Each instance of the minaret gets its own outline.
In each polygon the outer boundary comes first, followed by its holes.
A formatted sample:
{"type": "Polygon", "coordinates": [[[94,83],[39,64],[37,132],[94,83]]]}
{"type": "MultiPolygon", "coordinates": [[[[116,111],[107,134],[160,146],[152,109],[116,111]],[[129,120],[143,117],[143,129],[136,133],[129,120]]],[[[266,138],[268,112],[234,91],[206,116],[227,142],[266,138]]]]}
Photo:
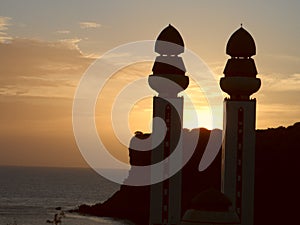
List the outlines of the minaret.
{"type": "Polygon", "coordinates": [[[235,32],[231,36],[227,44],[226,53],[232,57],[227,62],[224,72],[225,77],[221,78],[220,83],[221,89],[231,97],[224,99],[224,117],[223,134],[222,157],[222,192],[231,200],[233,208],[236,210],[240,220],[240,224],[247,225],[253,225],[254,195],[255,138],[256,104],[256,99],[250,99],[250,95],[258,91],[261,85],[260,79],[256,78],[257,72],[254,60],[251,57],[256,54],[256,48],[254,40],[250,34],[242,27],[235,32]]]}
{"type": "MultiPolygon", "coordinates": [[[[159,54],[156,59],[152,69],[153,74],[149,76],[148,80],[150,87],[158,93],[158,96],[153,97],[153,125],[152,136],[153,149],[151,155],[151,165],[161,161],[168,157],[176,147],[182,148],[181,138],[183,111],[183,97],[178,97],[178,93],[186,89],[189,83],[189,79],[185,74],[186,70],[182,58],[177,55],[184,53],[184,43],[182,38],[178,31],[173,26],[169,25],[159,35],[155,44],[155,52],[159,54]],[[158,141],[159,141],[162,128],[158,121],[154,119],[157,117],[165,121],[166,129],[165,136],[162,142],[156,147],[158,141]]],[[[181,216],[181,172],[178,173],[160,183],[155,184],[151,186],[150,224],[153,225],[172,225],[179,224],[181,216]]],[[[161,176],[168,177],[169,169],[175,165],[173,164],[181,162],[170,162],[166,161],[159,172],[155,171],[151,171],[151,176],[161,176]]]]}

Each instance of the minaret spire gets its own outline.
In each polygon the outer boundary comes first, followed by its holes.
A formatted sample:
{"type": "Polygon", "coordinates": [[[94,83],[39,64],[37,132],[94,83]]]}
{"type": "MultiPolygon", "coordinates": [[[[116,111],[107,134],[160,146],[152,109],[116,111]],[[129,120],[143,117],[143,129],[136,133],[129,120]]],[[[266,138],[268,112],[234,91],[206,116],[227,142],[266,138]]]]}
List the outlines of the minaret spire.
{"type": "Polygon", "coordinates": [[[250,99],[251,95],[259,90],[261,83],[260,79],[256,78],[257,72],[254,60],[251,57],[256,54],[256,48],[254,40],[250,34],[243,28],[241,23],[241,28],[234,32],[227,43],[226,53],[232,57],[227,62],[224,72],[225,77],[221,78],[220,83],[221,89],[231,97],[224,99],[224,120],[222,154],[222,192],[232,201],[232,205],[239,217],[240,224],[245,225],[253,225],[254,193],[255,139],[256,103],[256,99],[250,99]]]}
{"type": "MultiPolygon", "coordinates": [[[[159,34],[155,46],[155,52],[159,54],[156,58],[152,70],[153,74],[148,77],[149,86],[159,94],[153,98],[153,118],[157,117],[163,120],[166,126],[166,133],[163,142],[153,149],[151,153],[151,164],[154,164],[167,158],[175,149],[182,148],[182,139],[181,135],[182,131],[183,105],[183,97],[178,97],[178,93],[186,89],[189,83],[189,79],[185,74],[186,70],[182,59],[179,55],[184,52],[184,43],[182,38],[178,31],[170,24],[159,34]]],[[[151,185],[150,225],[179,225],[181,217],[181,173],[179,172],[172,177],[157,184],[151,185]]],[[[152,140],[155,146],[156,139],[162,139],[155,134],[160,128],[155,119],[153,121],[152,140]]],[[[161,172],[161,176],[168,176],[170,170],[175,162],[170,161],[164,165],[161,172]]],[[[151,176],[156,172],[151,171],[151,176]]]]}

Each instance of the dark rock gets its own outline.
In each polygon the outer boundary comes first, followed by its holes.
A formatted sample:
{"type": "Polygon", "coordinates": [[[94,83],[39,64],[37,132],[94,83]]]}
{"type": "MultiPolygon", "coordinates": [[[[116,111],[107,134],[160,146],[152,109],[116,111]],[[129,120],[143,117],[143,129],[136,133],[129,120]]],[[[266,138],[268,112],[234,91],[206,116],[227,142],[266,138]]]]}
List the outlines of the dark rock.
{"type": "MultiPolygon", "coordinates": [[[[282,224],[294,223],[298,221],[295,204],[296,195],[298,196],[299,189],[295,187],[299,176],[300,140],[300,123],[297,123],[292,126],[274,128],[256,131],[256,156],[255,179],[255,196],[254,219],[256,225],[263,224],[281,225],[282,224]]],[[[150,200],[150,186],[137,187],[122,185],[120,189],[110,198],[102,204],[97,204],[92,206],[82,205],[77,209],[72,211],[77,213],[119,218],[128,219],[138,224],[147,224],[149,220],[150,200]]],[[[221,183],[221,150],[211,165],[203,172],[198,172],[198,166],[201,159],[211,131],[201,128],[199,141],[196,149],[192,157],[182,170],[182,215],[186,210],[195,206],[192,200],[200,193],[210,188],[220,191],[221,183]]],[[[130,162],[134,165],[148,165],[150,161],[150,154],[142,155],[143,151],[138,153],[130,150],[130,162]]],[[[142,137],[149,134],[137,133],[142,137]]],[[[188,135],[184,142],[189,141],[188,135]]]]}

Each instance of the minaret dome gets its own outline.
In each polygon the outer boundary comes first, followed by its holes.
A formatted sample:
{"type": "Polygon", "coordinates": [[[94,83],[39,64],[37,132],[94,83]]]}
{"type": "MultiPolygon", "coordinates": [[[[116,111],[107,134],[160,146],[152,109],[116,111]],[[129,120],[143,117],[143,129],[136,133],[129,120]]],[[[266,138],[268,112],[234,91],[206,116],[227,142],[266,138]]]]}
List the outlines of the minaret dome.
{"type": "Polygon", "coordinates": [[[250,33],[241,27],[232,34],[228,41],[226,48],[226,53],[232,57],[228,60],[223,73],[224,73],[225,77],[220,80],[220,85],[223,91],[229,94],[232,99],[237,99],[244,100],[249,99],[250,95],[258,91],[261,85],[260,79],[256,78],[257,72],[256,66],[254,61],[251,57],[256,54],[256,48],[254,40],[250,33]]]}
{"type": "Polygon", "coordinates": [[[155,52],[161,55],[178,55],[184,52],[184,43],[183,39],[177,29],[175,28],[170,24],[168,26],[162,30],[160,34],[158,35],[157,40],[155,44],[155,52]],[[173,45],[166,46],[165,43],[165,42],[175,44],[173,45]]]}
{"type": "Polygon", "coordinates": [[[250,57],[256,54],[256,48],[254,40],[250,33],[247,31],[242,27],[241,27],[231,35],[226,47],[226,54],[230,55],[232,57],[250,57]]]}
{"type": "Polygon", "coordinates": [[[148,82],[151,88],[158,92],[159,96],[162,97],[171,96],[176,97],[178,93],[186,89],[189,83],[189,78],[185,75],[186,69],[182,58],[178,55],[184,52],[184,43],[182,38],[179,32],[170,24],[160,32],[155,43],[155,52],[159,54],[156,58],[152,70],[153,74],[149,76],[148,82]]]}

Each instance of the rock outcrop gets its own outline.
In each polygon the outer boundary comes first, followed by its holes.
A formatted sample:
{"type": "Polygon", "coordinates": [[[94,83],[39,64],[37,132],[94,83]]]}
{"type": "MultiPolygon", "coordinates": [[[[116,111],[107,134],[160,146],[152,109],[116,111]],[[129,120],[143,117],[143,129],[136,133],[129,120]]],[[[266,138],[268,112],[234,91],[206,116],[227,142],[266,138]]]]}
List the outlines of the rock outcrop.
{"type": "MultiPolygon", "coordinates": [[[[299,175],[300,137],[300,123],[297,123],[286,128],[282,127],[256,131],[256,156],[255,179],[255,225],[266,224],[279,225],[298,221],[296,211],[298,207],[296,200],[299,190],[296,186],[299,175]]],[[[137,187],[122,185],[119,191],[106,201],[92,206],[82,205],[71,211],[83,214],[128,219],[138,224],[145,225],[149,221],[150,193],[150,186],[137,187]]],[[[198,167],[210,135],[211,131],[201,127],[199,141],[195,151],[192,157],[182,170],[182,216],[187,209],[192,207],[193,199],[200,193],[210,188],[220,190],[221,184],[221,150],[218,154],[214,161],[205,171],[199,172],[198,167]]],[[[147,165],[150,161],[150,154],[146,152],[136,152],[130,149],[130,163],[133,165],[147,165]]],[[[189,131],[185,130],[186,138],[184,142],[188,141],[189,131]]],[[[146,138],[148,134],[137,133],[142,138],[146,138]]]]}

